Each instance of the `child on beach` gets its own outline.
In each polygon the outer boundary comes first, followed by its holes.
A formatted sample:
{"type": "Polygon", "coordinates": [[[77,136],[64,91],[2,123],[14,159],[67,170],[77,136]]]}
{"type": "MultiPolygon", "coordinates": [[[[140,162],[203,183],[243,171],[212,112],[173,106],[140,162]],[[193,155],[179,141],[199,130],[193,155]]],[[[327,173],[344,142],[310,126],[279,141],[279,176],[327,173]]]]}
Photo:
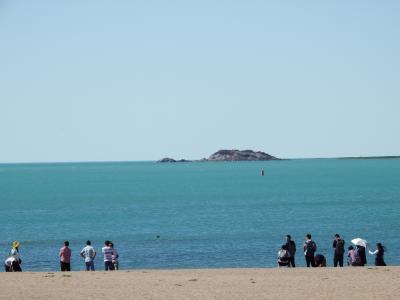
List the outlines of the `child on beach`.
{"type": "Polygon", "coordinates": [[[114,245],[111,241],[110,246],[113,250],[112,258],[112,262],[114,266],[115,271],[116,270],[119,270],[119,255],[116,249],[115,250],[114,245]]]}
{"type": "Polygon", "coordinates": [[[347,263],[348,266],[353,266],[353,264],[355,261],[355,251],[353,246],[349,246],[348,248],[347,263]]]}

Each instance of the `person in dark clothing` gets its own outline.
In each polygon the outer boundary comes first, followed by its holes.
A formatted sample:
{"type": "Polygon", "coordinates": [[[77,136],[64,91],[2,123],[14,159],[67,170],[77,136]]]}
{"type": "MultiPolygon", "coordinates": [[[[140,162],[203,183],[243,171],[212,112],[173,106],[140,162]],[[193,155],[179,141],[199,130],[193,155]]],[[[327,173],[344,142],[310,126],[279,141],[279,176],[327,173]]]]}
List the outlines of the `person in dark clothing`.
{"type": "Polygon", "coordinates": [[[325,256],[321,254],[317,254],[316,256],[315,254],[314,260],[315,264],[314,267],[325,267],[327,266],[326,261],[326,260],[325,256]]]}
{"type": "Polygon", "coordinates": [[[366,250],[364,246],[358,245],[357,246],[357,251],[356,251],[360,258],[360,266],[365,266],[367,263],[366,254],[366,250]]]}
{"type": "Polygon", "coordinates": [[[335,234],[335,238],[333,242],[334,256],[334,267],[337,267],[338,263],[340,267],[343,267],[343,258],[345,250],[344,245],[345,247],[345,241],[341,239],[340,235],[339,234],[335,234]]]}
{"type": "Polygon", "coordinates": [[[377,243],[377,248],[374,252],[370,251],[369,250],[369,254],[374,255],[375,255],[375,266],[386,266],[386,264],[383,257],[384,255],[385,250],[382,244],[381,243],[377,243]]]}
{"type": "Polygon", "coordinates": [[[317,249],[316,243],[312,240],[311,234],[307,234],[306,237],[306,239],[303,247],[304,251],[305,258],[307,267],[313,266],[311,267],[314,267],[315,266],[314,255],[317,249]]]}
{"type": "Polygon", "coordinates": [[[293,267],[294,269],[295,265],[295,260],[296,246],[295,242],[291,239],[291,235],[286,235],[286,247],[287,249],[290,254],[290,262],[289,266],[293,267]]]}

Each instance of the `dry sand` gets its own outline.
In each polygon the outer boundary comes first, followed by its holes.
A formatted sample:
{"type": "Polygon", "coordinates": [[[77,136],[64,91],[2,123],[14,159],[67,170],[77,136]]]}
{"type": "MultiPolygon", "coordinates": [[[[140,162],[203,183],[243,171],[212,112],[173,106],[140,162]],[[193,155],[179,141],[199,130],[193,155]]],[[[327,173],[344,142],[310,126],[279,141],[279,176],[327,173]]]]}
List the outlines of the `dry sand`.
{"type": "Polygon", "coordinates": [[[221,269],[199,270],[143,270],[110,272],[30,273],[0,273],[0,299],[7,299],[341,299],[400,299],[400,267],[368,268],[351,268],[335,269],[331,268],[311,269],[300,268],[292,269],[221,269]]]}

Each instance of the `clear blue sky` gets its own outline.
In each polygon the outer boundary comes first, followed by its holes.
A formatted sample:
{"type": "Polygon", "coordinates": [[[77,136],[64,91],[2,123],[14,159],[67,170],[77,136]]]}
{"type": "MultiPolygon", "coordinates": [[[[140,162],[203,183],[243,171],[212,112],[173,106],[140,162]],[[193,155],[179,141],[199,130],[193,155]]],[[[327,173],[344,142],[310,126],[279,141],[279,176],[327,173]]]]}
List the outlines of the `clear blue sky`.
{"type": "Polygon", "coordinates": [[[0,1],[0,162],[140,160],[154,160],[166,156],[178,158],[202,158],[221,148],[255,149],[286,158],[373,155],[400,155],[400,1],[150,1],[0,1]]]}

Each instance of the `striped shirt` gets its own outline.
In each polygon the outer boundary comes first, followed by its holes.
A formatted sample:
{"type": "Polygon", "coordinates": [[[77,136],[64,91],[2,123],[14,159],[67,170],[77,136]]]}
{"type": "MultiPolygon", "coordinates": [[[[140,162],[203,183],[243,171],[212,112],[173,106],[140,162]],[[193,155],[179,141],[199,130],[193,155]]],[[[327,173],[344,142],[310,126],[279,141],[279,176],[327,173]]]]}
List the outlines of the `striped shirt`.
{"type": "Polygon", "coordinates": [[[114,254],[114,250],[110,247],[108,246],[106,246],[102,248],[102,252],[104,255],[104,259],[105,263],[107,261],[112,261],[113,256],[114,254]]]}

